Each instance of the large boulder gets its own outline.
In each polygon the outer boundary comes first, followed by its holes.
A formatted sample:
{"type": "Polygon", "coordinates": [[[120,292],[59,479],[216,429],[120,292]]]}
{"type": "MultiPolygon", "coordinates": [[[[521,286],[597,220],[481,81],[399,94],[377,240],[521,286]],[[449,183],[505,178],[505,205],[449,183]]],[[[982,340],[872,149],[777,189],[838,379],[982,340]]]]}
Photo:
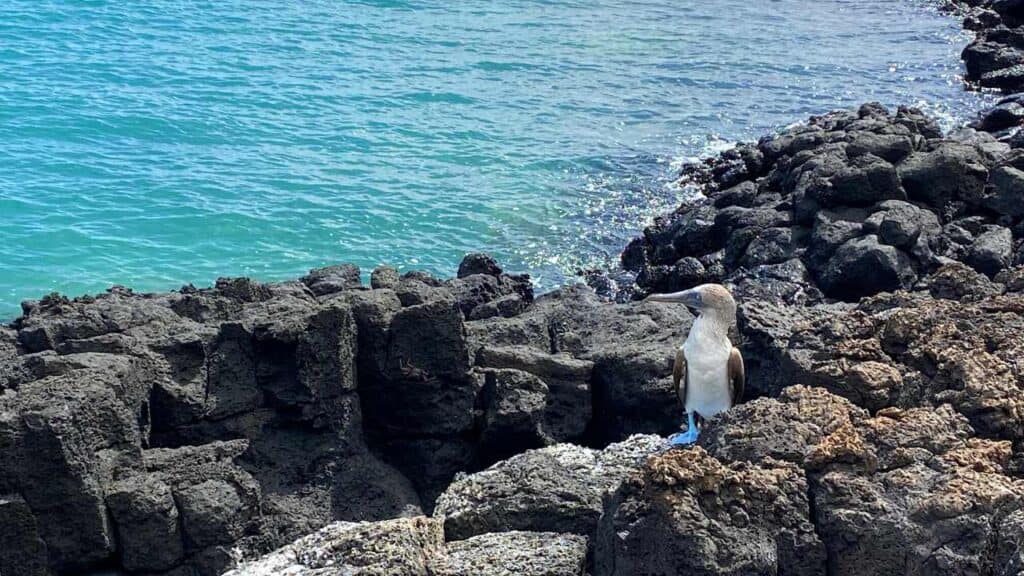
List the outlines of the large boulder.
{"type": "Polygon", "coordinates": [[[985,196],[981,201],[982,205],[996,213],[1003,214],[1016,218],[1024,217],[1024,171],[1017,167],[1010,165],[998,166],[992,173],[990,180],[992,187],[992,193],[985,196]]]}
{"type": "Polygon", "coordinates": [[[881,242],[904,250],[910,251],[919,240],[923,240],[926,247],[942,232],[938,216],[933,212],[903,201],[891,200],[879,204],[876,211],[864,221],[863,230],[868,233],[877,235],[881,242]]]}
{"type": "Polygon", "coordinates": [[[888,162],[870,153],[852,157],[848,166],[830,179],[830,187],[819,188],[816,198],[823,207],[833,207],[838,205],[855,206],[865,206],[888,200],[905,200],[906,196],[894,166],[888,162]]]}
{"type": "Polygon", "coordinates": [[[107,490],[107,502],[117,529],[123,568],[132,571],[161,571],[170,569],[180,563],[184,555],[184,547],[181,531],[179,510],[170,487],[166,484],[152,477],[141,476],[119,481],[107,490]]]}
{"type": "Polygon", "coordinates": [[[317,296],[324,296],[338,292],[359,288],[361,284],[361,273],[359,267],[352,264],[344,264],[311,270],[307,276],[301,278],[301,282],[307,286],[311,292],[317,296]]]}
{"type": "Polygon", "coordinates": [[[438,499],[434,513],[435,517],[443,521],[446,536],[450,540],[464,539],[481,534],[515,530],[567,533],[593,535],[602,512],[602,499],[605,493],[614,490],[630,471],[634,470],[642,458],[663,444],[660,437],[636,436],[622,443],[612,445],[601,451],[565,444],[529,451],[498,463],[483,471],[457,478],[438,499]]]}
{"type": "Polygon", "coordinates": [[[594,401],[593,429],[596,441],[606,444],[640,433],[667,433],[677,429],[682,420],[671,378],[672,365],[676,351],[694,319],[684,306],[647,303],[612,305],[599,301],[587,288],[567,287],[539,298],[533,312],[546,315],[553,350],[594,362],[591,385],[594,401]]]}
{"type": "Polygon", "coordinates": [[[1011,264],[1013,256],[1013,238],[1010,230],[1002,226],[990,225],[985,227],[983,231],[977,235],[970,246],[965,260],[968,265],[990,277],[994,276],[1011,264]]]}
{"type": "Polygon", "coordinates": [[[550,397],[547,425],[558,440],[575,438],[586,428],[589,443],[607,444],[637,433],[666,433],[678,428],[682,418],[671,379],[672,361],[694,317],[683,306],[634,302],[613,304],[603,301],[588,287],[576,284],[540,296],[527,311],[513,318],[495,318],[467,323],[471,348],[476,351],[476,362],[484,368],[512,368],[532,373],[549,385],[550,397]]]}
{"type": "Polygon", "coordinates": [[[1013,535],[999,533],[999,520],[1024,505],[1024,483],[1004,475],[1010,444],[969,438],[970,430],[965,420],[946,408],[937,409],[885,410],[870,420],[839,428],[817,445],[806,462],[814,477],[812,489],[818,533],[828,549],[830,572],[839,575],[886,573],[898,565],[907,573],[932,574],[978,574],[990,570],[997,574],[1007,574],[1013,558],[994,551],[1007,548],[1002,539],[1013,535]]]}
{"type": "Polygon", "coordinates": [[[0,492],[19,494],[35,516],[38,532],[45,544],[50,568],[67,572],[103,560],[115,550],[116,540],[104,502],[103,486],[109,477],[111,466],[137,467],[140,463],[140,438],[136,415],[129,412],[115,395],[116,376],[107,371],[84,371],[32,381],[0,396],[0,492]]]}
{"type": "Polygon", "coordinates": [[[550,392],[549,387],[539,378],[527,372],[511,369],[496,369],[484,371],[485,381],[482,393],[483,413],[482,417],[481,448],[486,460],[495,461],[515,454],[530,448],[536,448],[553,443],[544,426],[545,412],[550,392]]]}
{"type": "Polygon", "coordinates": [[[462,278],[480,274],[498,277],[502,274],[502,269],[495,259],[487,254],[479,253],[472,253],[466,255],[460,263],[458,270],[457,277],[462,278]]]}
{"type": "Polygon", "coordinates": [[[398,286],[400,279],[400,275],[396,269],[392,267],[383,265],[375,268],[371,273],[370,281],[372,289],[376,290],[381,289],[393,289],[398,286]]]}
{"type": "Polygon", "coordinates": [[[476,361],[482,368],[510,369],[527,373],[534,376],[544,384],[542,420],[543,433],[554,442],[560,442],[579,439],[586,431],[592,417],[592,397],[591,384],[594,362],[578,359],[566,354],[548,354],[529,347],[517,346],[481,347],[477,352],[476,361]]]}
{"type": "Polygon", "coordinates": [[[910,199],[920,201],[941,210],[951,201],[964,198],[979,197],[986,183],[989,174],[983,157],[974,146],[953,142],[940,142],[931,150],[918,153],[906,158],[898,167],[899,177],[910,199]]]}
{"type": "Polygon", "coordinates": [[[395,313],[391,321],[387,351],[388,362],[385,374],[388,379],[397,380],[411,378],[459,378],[467,373],[470,365],[462,314],[455,299],[449,295],[425,303],[409,306],[395,313]]]}
{"type": "Polygon", "coordinates": [[[906,253],[894,247],[880,243],[878,236],[872,234],[847,241],[836,250],[818,279],[822,290],[826,295],[843,300],[855,300],[861,297],[882,292],[911,287],[917,278],[911,259],[906,253]]]}
{"type": "Polygon", "coordinates": [[[137,566],[135,570],[157,570],[156,565],[173,566],[179,558],[201,576],[216,576],[233,565],[235,559],[229,552],[241,538],[259,525],[262,502],[261,486],[255,478],[238,465],[238,460],[249,447],[249,441],[236,440],[191,447],[150,449],[143,453],[144,469],[112,485],[106,496],[120,535],[127,536],[125,552],[132,550],[131,563],[137,566]]]}
{"type": "Polygon", "coordinates": [[[752,465],[745,463],[724,464],[699,448],[676,450],[649,458],[640,471],[629,477],[610,500],[598,532],[595,548],[595,572],[604,575],[650,575],[691,573],[713,575],[752,574],[765,575],[781,573],[810,576],[824,573],[828,555],[811,522],[806,480],[801,469],[793,464],[771,460],[752,465]]]}
{"type": "Polygon", "coordinates": [[[371,381],[384,379],[388,369],[388,345],[391,321],[397,312],[402,309],[402,304],[395,291],[388,288],[365,291],[350,291],[339,295],[339,300],[350,308],[357,327],[357,369],[360,380],[371,381]]]}

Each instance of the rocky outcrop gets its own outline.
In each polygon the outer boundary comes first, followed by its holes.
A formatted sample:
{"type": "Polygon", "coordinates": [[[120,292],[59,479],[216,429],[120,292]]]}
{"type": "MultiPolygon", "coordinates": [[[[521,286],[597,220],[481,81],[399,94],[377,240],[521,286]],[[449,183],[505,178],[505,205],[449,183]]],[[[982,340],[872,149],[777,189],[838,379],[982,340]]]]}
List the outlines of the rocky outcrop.
{"type": "Polygon", "coordinates": [[[1016,517],[1024,505],[1024,482],[1007,474],[1011,443],[973,438],[969,422],[949,408],[884,409],[874,416],[821,389],[793,386],[776,399],[759,399],[732,410],[714,422],[697,447],[652,457],[620,487],[603,515],[595,552],[596,574],[655,574],[685,572],[709,574],[1013,574],[1019,566],[1019,542],[1015,540],[1016,517]]]}
{"type": "MultiPolygon", "coordinates": [[[[107,573],[176,576],[295,574],[523,575],[700,574],[1019,574],[1024,567],[1024,158],[1024,100],[1009,95],[967,129],[943,136],[933,120],[910,108],[890,112],[876,104],[820,117],[683,170],[682,180],[703,193],[650,226],[622,252],[622,267],[635,273],[638,290],[622,290],[613,305],[585,286],[567,286],[535,298],[528,275],[509,275],[487,254],[469,254],[452,280],[380,266],[365,287],[353,264],[313,270],[298,281],[264,284],[243,277],[164,294],[138,294],[118,286],[101,295],[71,299],[56,294],[23,305],[24,314],[0,334],[0,574],[22,576],[107,573]],[[741,304],[734,338],[747,361],[748,401],[708,422],[697,447],[668,452],[660,437],[678,429],[682,415],[670,377],[673,354],[694,320],[684,307],[629,301],[636,293],[677,290],[710,281],[727,283],[741,304]]],[[[1020,1],[959,2],[978,38],[964,53],[969,79],[981,85],[1016,90],[1022,77],[1020,1]]],[[[605,292],[619,285],[592,271],[586,280],[605,292]]]]}
{"type": "MultiPolygon", "coordinates": [[[[243,279],[221,281],[212,289],[143,296],[118,287],[100,296],[69,300],[55,295],[25,306],[25,316],[0,332],[0,532],[14,546],[0,549],[3,574],[74,574],[109,568],[128,574],[218,574],[305,535],[315,534],[239,568],[241,575],[285,569],[312,574],[330,564],[375,573],[486,574],[764,573],[879,573],[898,565],[902,573],[1011,574],[1020,564],[1021,479],[1024,475],[1024,347],[1024,267],[981,270],[953,261],[918,279],[910,291],[884,292],[852,303],[830,301],[789,264],[775,266],[772,277],[742,274],[733,288],[740,301],[736,336],[747,362],[749,401],[709,422],[696,449],[664,453],[661,436],[678,428],[682,415],[671,386],[671,360],[693,319],[683,306],[605,302],[585,286],[570,286],[536,298],[519,313],[467,320],[465,301],[485,295],[469,312],[515,293],[516,279],[497,276],[498,292],[471,292],[425,275],[377,274],[379,288],[347,285],[334,273],[310,274],[323,293],[316,296],[305,282],[262,284],[243,279]]],[[[937,225],[918,208],[889,204],[883,216],[867,216],[876,236],[898,244],[937,225]]]]}
{"type": "MultiPolygon", "coordinates": [[[[472,472],[529,449],[571,441],[594,446],[625,438],[632,431],[665,433],[680,426],[670,379],[672,350],[693,319],[686,310],[636,303],[609,306],[584,287],[568,287],[535,300],[527,277],[505,275],[491,258],[476,254],[467,258],[460,277],[445,282],[419,272],[400,276],[386,267],[374,272],[370,288],[359,284],[359,269],[346,265],[313,271],[298,281],[264,285],[247,279],[222,279],[211,289],[186,288],[167,294],[136,294],[119,286],[102,295],[70,299],[55,295],[25,305],[25,315],[0,331],[0,531],[19,551],[0,554],[3,574],[74,573],[104,567],[141,575],[178,571],[199,576],[218,574],[234,565],[237,556],[265,552],[336,521],[374,521],[427,514],[457,472],[472,472]]],[[[600,513],[600,491],[590,491],[591,525],[600,513]]],[[[575,558],[572,538],[551,554],[575,558]]],[[[458,553],[470,563],[477,552],[462,545],[458,553]]]]}
{"type": "MultiPolygon", "coordinates": [[[[884,292],[850,304],[771,293],[772,284],[745,277],[734,288],[740,299],[737,339],[747,360],[749,401],[709,422],[697,448],[666,452],[660,436],[678,428],[682,414],[671,388],[671,359],[692,318],[683,306],[605,302],[581,285],[542,295],[516,315],[467,320],[455,287],[423,275],[407,275],[378,288],[349,286],[317,296],[302,282],[271,284],[226,279],[212,289],[140,296],[120,288],[96,297],[69,300],[54,296],[26,305],[26,315],[2,332],[0,419],[0,534],[15,545],[0,552],[4,574],[69,574],[110,567],[128,574],[219,574],[247,558],[236,574],[314,573],[338,565],[354,573],[457,574],[866,573],[886,573],[1011,574],[1019,567],[1024,468],[1023,346],[1024,268],[1001,268],[990,277],[964,263],[948,263],[915,282],[913,291],[884,292]]],[[[872,223],[886,239],[914,234],[895,220],[875,217],[872,223]]],[[[807,295],[814,287],[791,276],[807,295]]]]}
{"type": "Polygon", "coordinates": [[[1024,439],[1024,355],[1020,333],[1024,326],[1024,295],[959,264],[951,264],[926,280],[930,292],[884,294],[862,300],[858,305],[799,308],[760,302],[740,305],[741,328],[748,339],[744,347],[755,366],[776,366],[774,371],[752,370],[749,385],[765,394],[776,395],[793,382],[817,385],[873,411],[891,407],[902,408],[948,405],[967,418],[981,436],[1018,442],[1024,439]]]}
{"type": "Polygon", "coordinates": [[[987,133],[968,130],[944,137],[933,122],[914,109],[900,108],[894,115],[875,103],[853,112],[837,112],[811,118],[807,123],[752,144],[742,144],[716,158],[684,169],[683,182],[697,185],[704,193],[680,207],[676,212],[659,218],[623,251],[622,266],[637,273],[637,283],[644,291],[676,291],[706,282],[731,282],[744,291],[788,303],[814,303],[826,298],[853,302],[876,293],[910,288],[946,263],[961,262],[990,277],[1007,267],[1020,263],[1024,226],[1018,207],[1024,199],[1024,179],[1018,179],[1019,153],[987,133]]]}
{"type": "MultiPolygon", "coordinates": [[[[1024,36],[1021,32],[1021,26],[1024,22],[1024,12],[1018,2],[1011,0],[999,0],[971,1],[953,0],[950,4],[964,15],[964,26],[975,33],[975,39],[963,51],[961,55],[967,71],[966,78],[973,85],[1016,93],[1024,87],[1024,74],[1020,67],[1024,59],[1024,36]]],[[[1006,121],[1014,110],[1005,108],[992,115],[986,128],[1000,129],[999,122],[1006,121]]]]}
{"type": "Polygon", "coordinates": [[[235,576],[281,573],[314,574],[327,567],[355,574],[639,574],[951,574],[1017,574],[1021,565],[1020,527],[1024,504],[1024,480],[1011,472],[1011,442],[979,438],[966,418],[949,406],[882,409],[874,414],[822,388],[797,385],[786,388],[777,398],[760,398],[744,404],[709,422],[697,447],[667,451],[660,437],[638,436],[598,451],[565,444],[529,451],[477,473],[458,478],[440,499],[434,517],[333,525],[231,573],[235,576]]]}
{"type": "Polygon", "coordinates": [[[676,450],[652,458],[617,491],[603,520],[596,546],[595,573],[612,575],[645,575],[686,573],[709,574],[778,574],[812,575],[825,573],[826,551],[810,520],[806,481],[798,466],[772,460],[756,464],[723,464],[699,448],[676,450]]]}

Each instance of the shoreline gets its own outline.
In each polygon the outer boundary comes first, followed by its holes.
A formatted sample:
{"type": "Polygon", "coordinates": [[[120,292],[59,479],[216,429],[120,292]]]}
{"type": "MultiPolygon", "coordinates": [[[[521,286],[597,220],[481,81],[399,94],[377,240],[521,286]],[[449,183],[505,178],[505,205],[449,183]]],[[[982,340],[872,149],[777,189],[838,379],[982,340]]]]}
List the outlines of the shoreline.
{"type": "MultiPolygon", "coordinates": [[[[909,573],[1010,574],[1024,566],[1024,254],[1024,135],[1024,102],[1011,99],[983,112],[975,126],[943,135],[934,119],[912,108],[887,109],[876,104],[827,113],[683,169],[682,176],[705,195],[659,218],[621,252],[622,268],[636,273],[640,291],[674,291],[709,281],[729,284],[739,305],[735,339],[747,368],[745,401],[706,423],[697,447],[665,452],[663,438],[681,426],[671,362],[694,317],[683,307],[642,302],[616,289],[614,270],[536,296],[526,274],[508,274],[489,255],[469,254],[451,280],[379,266],[364,285],[359,268],[345,264],[317,269],[296,280],[262,283],[246,278],[221,278],[214,286],[143,295],[119,286],[92,297],[45,296],[0,330],[0,535],[0,571],[14,576],[113,573],[135,576],[257,576],[281,572],[309,576],[329,570],[420,575],[623,576],[636,573],[887,574],[900,565],[909,573]]],[[[971,7],[964,19],[992,25],[994,11],[971,7]]]]}
{"type": "MultiPolygon", "coordinates": [[[[930,2],[925,5],[911,6],[909,12],[900,8],[900,13],[909,15],[920,14],[926,26],[916,25],[913,29],[922,29],[925,34],[930,30],[942,30],[932,39],[929,35],[925,40],[934,48],[919,53],[915,51],[913,55],[922,55],[915,62],[940,63],[927,69],[940,71],[924,78],[935,78],[922,86],[914,87],[921,79],[909,85],[904,79],[892,80],[897,77],[885,72],[885,57],[870,60],[874,63],[865,73],[884,79],[884,83],[896,86],[892,91],[881,91],[887,104],[896,104],[905,99],[915,99],[919,97],[937,102],[940,113],[945,110],[956,111],[948,117],[964,118],[963,108],[976,108],[977,104],[973,99],[959,107],[942,105],[943,102],[959,101],[950,89],[937,90],[930,88],[934,83],[944,86],[956,83],[943,81],[954,72],[959,73],[959,62],[954,69],[940,64],[952,61],[948,58],[963,46],[965,37],[952,28],[960,25],[946,20],[930,2]],[[909,91],[913,93],[913,97],[907,94],[899,95],[909,91]],[[953,43],[948,45],[943,38],[953,43]]],[[[152,263],[147,273],[143,267],[148,256],[141,251],[139,255],[125,257],[135,263],[130,267],[125,267],[122,272],[106,275],[106,282],[128,286],[140,291],[165,291],[177,289],[181,285],[211,286],[220,276],[250,276],[261,281],[282,281],[299,276],[306,272],[307,268],[298,268],[284,260],[275,265],[265,267],[241,264],[231,257],[218,268],[213,262],[217,260],[216,252],[201,263],[197,262],[196,266],[183,268],[152,263]]],[[[577,252],[587,255],[578,259],[574,258],[567,264],[559,261],[557,270],[550,269],[540,258],[520,258],[518,268],[525,272],[539,271],[542,277],[534,276],[545,290],[552,289],[563,283],[576,281],[573,275],[577,268],[588,268],[605,266],[614,261],[631,236],[648,223],[641,219],[657,212],[670,210],[675,200],[675,194],[658,188],[659,182],[648,188],[646,178],[640,185],[653,191],[651,198],[667,198],[667,202],[635,212],[639,215],[634,222],[632,217],[621,218],[619,209],[604,210],[608,221],[630,220],[630,224],[621,226],[610,225],[617,230],[610,241],[601,244],[597,253],[592,256],[590,251],[586,249],[577,252]]],[[[75,296],[101,292],[108,287],[101,275],[93,274],[94,264],[75,266],[82,273],[59,274],[68,267],[55,268],[49,272],[58,271],[58,281],[45,282],[45,276],[49,275],[45,268],[19,266],[11,277],[21,276],[25,270],[25,276],[16,292],[10,285],[9,297],[0,313],[0,321],[8,323],[20,314],[18,300],[40,298],[53,289],[67,295],[75,296]],[[34,289],[24,290],[28,286],[38,286],[34,289]]],[[[818,103],[814,103],[814,95],[797,88],[799,105],[777,107],[780,112],[767,121],[764,132],[771,132],[778,126],[801,119],[805,111],[809,113],[823,112],[837,104],[827,94],[817,91],[818,103]]],[[[678,146],[654,146],[665,159],[676,159],[678,150],[693,151],[703,156],[703,147],[699,138],[692,140],[687,138],[678,146]]],[[[329,249],[322,252],[318,250],[312,253],[328,254],[328,258],[322,261],[308,260],[305,265],[309,268],[356,260],[365,269],[377,261],[358,258],[363,252],[352,252],[352,258],[329,257],[335,250],[329,249]]],[[[432,273],[447,276],[454,272],[454,267],[460,254],[450,255],[443,261],[433,260],[430,267],[432,273]]],[[[756,138],[763,130],[761,129],[732,131],[716,129],[736,140],[756,138]]],[[[479,250],[481,244],[490,245],[491,240],[477,241],[477,247],[473,249],[473,243],[462,243],[469,249],[479,250]]],[[[510,256],[501,258],[511,264],[517,252],[502,251],[510,256]]],[[[587,230],[581,225],[565,225],[564,230],[587,230]]],[[[347,252],[357,248],[345,247],[345,242],[338,242],[338,248],[347,252]]],[[[625,173],[643,172],[642,168],[629,168],[625,173]]],[[[399,259],[399,268],[404,271],[414,269],[415,265],[403,268],[399,259]]],[[[578,235],[556,232],[556,236],[569,237],[578,235]]],[[[858,100],[843,100],[850,105],[860,104],[858,100]]],[[[173,255],[162,257],[173,263],[173,255]]],[[[674,170],[664,169],[665,174],[670,175],[674,170]]],[[[592,227],[591,231],[599,231],[602,227],[592,227]]],[[[864,60],[854,57],[854,64],[864,60]]],[[[649,204],[641,200],[635,204],[649,204]]],[[[614,156],[616,164],[621,159],[614,156]]],[[[589,213],[590,203],[585,203],[589,213]]],[[[397,263],[384,261],[385,265],[397,263]]],[[[901,42],[894,42],[893,46],[898,46],[901,42]]],[[[689,134],[685,129],[680,134],[689,134]]],[[[16,256],[12,262],[19,262],[16,256]]],[[[713,126],[708,131],[716,131],[713,126]]],[[[86,241],[84,245],[89,246],[90,242],[86,241]]]]}

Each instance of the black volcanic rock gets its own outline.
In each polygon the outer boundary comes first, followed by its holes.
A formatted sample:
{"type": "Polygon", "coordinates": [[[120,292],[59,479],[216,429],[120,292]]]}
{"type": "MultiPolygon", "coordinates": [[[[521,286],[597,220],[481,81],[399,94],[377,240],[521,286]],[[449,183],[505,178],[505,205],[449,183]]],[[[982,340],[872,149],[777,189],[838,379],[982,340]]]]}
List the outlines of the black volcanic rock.
{"type": "MultiPolygon", "coordinates": [[[[110,570],[132,575],[207,576],[288,544],[236,572],[237,576],[282,571],[309,576],[327,571],[415,574],[885,574],[1017,574],[1024,563],[1024,381],[1021,376],[1024,263],[1024,187],[1020,99],[1008,97],[971,127],[943,136],[934,120],[909,107],[891,113],[878,104],[827,114],[682,170],[704,196],[656,219],[622,254],[642,291],[675,291],[706,282],[726,282],[740,303],[734,341],[742,349],[748,374],[746,402],[707,422],[698,447],[667,452],[659,436],[678,430],[683,417],[671,379],[672,360],[693,319],[684,307],[633,302],[611,304],[584,286],[567,286],[536,298],[528,275],[506,275],[489,255],[468,254],[454,280],[378,267],[366,288],[352,264],[318,269],[297,281],[265,284],[246,278],[223,278],[210,290],[188,286],[169,294],[136,294],[123,286],[75,300],[55,294],[24,304],[22,316],[0,330],[0,574],[20,576],[64,575],[110,570]]],[[[960,3],[979,38],[963,52],[970,82],[1009,89],[1024,88],[1024,11],[1019,0],[960,3]]]]}
{"type": "Polygon", "coordinates": [[[1012,260],[1013,238],[1009,229],[995,225],[987,225],[983,231],[977,235],[968,249],[966,262],[975,269],[991,277],[1010,265],[1012,260]]]}
{"type": "Polygon", "coordinates": [[[371,271],[371,288],[375,290],[380,289],[394,289],[399,284],[400,276],[396,269],[388,266],[380,266],[371,271]]]}
{"type": "Polygon", "coordinates": [[[350,264],[341,265],[311,270],[309,274],[301,279],[302,283],[306,285],[316,296],[322,296],[361,286],[360,270],[357,266],[350,264]]]}
{"type": "Polygon", "coordinates": [[[502,270],[495,259],[486,254],[480,253],[473,253],[465,256],[459,265],[457,277],[460,278],[477,274],[483,274],[498,277],[502,274],[502,270]]]}
{"type": "Polygon", "coordinates": [[[965,262],[991,276],[1013,264],[1013,251],[1021,240],[1014,231],[1024,217],[1018,208],[1024,185],[1020,155],[985,132],[966,130],[943,139],[932,120],[910,108],[900,108],[894,115],[879,105],[866,105],[855,111],[841,111],[811,118],[807,124],[759,141],[760,163],[741,182],[716,180],[717,165],[732,166],[747,144],[684,172],[683,180],[699,185],[710,200],[696,199],[657,220],[623,254],[623,266],[636,272],[636,282],[642,292],[673,292],[707,282],[725,282],[737,285],[757,276],[769,285],[777,281],[765,267],[799,259],[811,274],[810,280],[769,288],[767,292],[794,297],[798,291],[821,291],[827,297],[851,301],[884,291],[913,288],[918,279],[951,261],[965,262]]]}
{"type": "Polygon", "coordinates": [[[910,288],[917,279],[911,259],[906,253],[894,247],[881,244],[878,237],[874,235],[868,235],[847,241],[838,248],[829,260],[818,279],[822,291],[828,296],[844,300],[856,300],[862,297],[885,291],[891,291],[903,288],[910,288]]]}
{"type": "Polygon", "coordinates": [[[198,576],[218,574],[234,565],[236,549],[248,554],[265,552],[335,521],[374,521],[429,512],[458,472],[472,471],[527,449],[568,441],[594,445],[620,439],[633,432],[670,432],[681,423],[669,376],[674,348],[693,319],[685,309],[637,303],[607,304],[584,286],[569,287],[534,300],[529,277],[477,273],[444,282],[424,274],[376,273],[378,288],[359,286],[355,267],[338,266],[315,271],[298,283],[262,284],[249,279],[221,279],[213,289],[186,288],[167,294],[137,294],[123,288],[74,300],[52,295],[26,307],[26,314],[0,331],[0,496],[0,530],[22,551],[0,555],[5,574],[74,573],[104,565],[137,575],[180,571],[198,576]]]}

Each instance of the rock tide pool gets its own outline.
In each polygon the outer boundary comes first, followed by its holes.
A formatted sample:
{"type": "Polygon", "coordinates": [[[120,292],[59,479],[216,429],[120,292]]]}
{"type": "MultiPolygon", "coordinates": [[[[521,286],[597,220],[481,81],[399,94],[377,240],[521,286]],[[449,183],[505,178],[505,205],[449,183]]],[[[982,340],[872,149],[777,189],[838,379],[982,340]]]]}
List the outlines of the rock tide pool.
{"type": "MultiPolygon", "coordinates": [[[[120,286],[94,296],[70,298],[55,294],[23,304],[23,315],[0,328],[0,575],[124,574],[133,576],[518,575],[1018,575],[1024,573],[1024,141],[1017,133],[1024,117],[1018,100],[1010,96],[971,125],[945,134],[925,112],[870,104],[827,114],[684,169],[680,178],[703,194],[658,219],[622,251],[622,269],[589,274],[587,281],[536,295],[528,274],[510,273],[485,253],[465,256],[454,279],[377,267],[366,282],[353,264],[323,268],[286,283],[224,277],[212,287],[145,295],[120,286]],[[746,401],[708,422],[696,447],[668,450],[663,439],[684,420],[670,377],[674,354],[694,319],[685,307],[642,303],[642,294],[687,288],[705,282],[725,282],[740,304],[735,336],[748,368],[746,401]]],[[[1018,2],[998,0],[960,8],[982,43],[1013,37],[1018,2]]]]}

